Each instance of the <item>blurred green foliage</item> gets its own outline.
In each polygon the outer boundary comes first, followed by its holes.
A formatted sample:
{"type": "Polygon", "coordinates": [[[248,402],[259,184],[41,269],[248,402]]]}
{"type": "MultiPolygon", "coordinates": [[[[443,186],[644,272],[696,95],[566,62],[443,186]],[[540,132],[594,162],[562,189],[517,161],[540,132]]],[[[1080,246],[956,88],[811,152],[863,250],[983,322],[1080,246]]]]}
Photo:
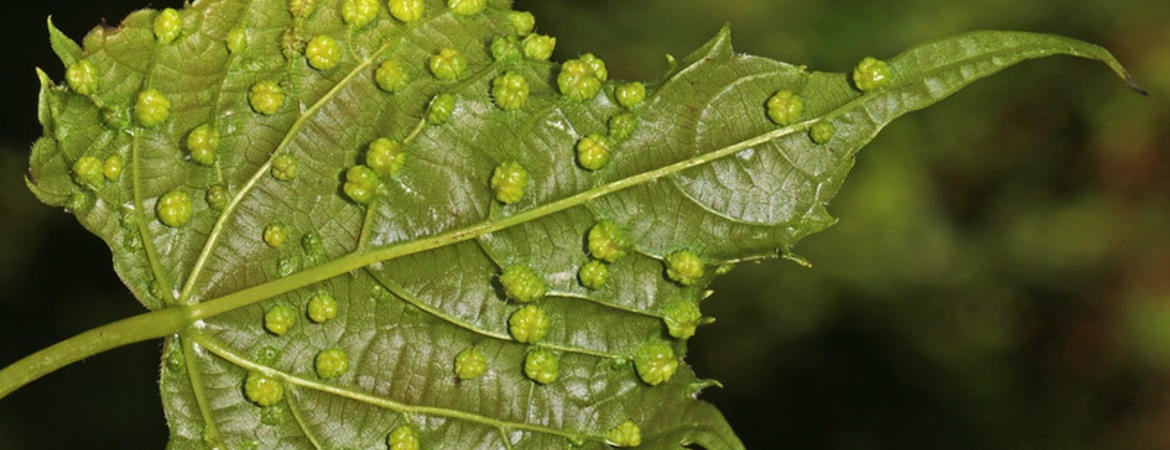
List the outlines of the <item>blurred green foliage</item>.
{"type": "MultiPolygon", "coordinates": [[[[823,70],[845,71],[864,55],[887,57],[919,41],[976,29],[1014,29],[1056,33],[1097,43],[1111,49],[1152,96],[1132,95],[1101,66],[1065,58],[1029,62],[971,87],[939,105],[896,122],[860,155],[854,174],[830,209],[842,222],[795,249],[815,264],[811,270],[780,261],[744,265],[719,281],[703,312],[719,321],[699,330],[688,359],[702,375],[720,379],[726,387],[703,393],[724,411],[749,448],[838,449],[1170,449],[1170,257],[1170,41],[1170,2],[1147,0],[1077,0],[933,2],[924,0],[885,2],[721,0],[516,0],[516,7],[535,12],[540,32],[558,36],[558,60],[590,51],[607,60],[613,78],[654,80],[667,68],[666,53],[682,58],[729,22],[737,49],[823,70]]],[[[28,61],[5,61],[5,76],[16,80],[22,110],[7,111],[19,128],[6,127],[0,170],[0,365],[68,335],[134,313],[136,305],[120,291],[105,248],[66,216],[36,203],[21,184],[29,142],[35,137],[35,78],[28,61]],[[29,329],[23,315],[46,314],[54,327],[29,329]]],[[[154,342],[107,354],[52,375],[0,402],[0,448],[162,448],[166,434],[155,390],[158,345],[154,342]]],[[[38,61],[52,61],[42,17],[50,13],[75,38],[101,16],[113,22],[145,2],[130,0],[75,7],[83,2],[43,1],[32,17],[10,18],[19,36],[5,45],[36,49],[38,61]]],[[[39,62],[58,80],[63,69],[50,62],[39,62]]],[[[180,6],[173,0],[151,6],[180,6]]]]}

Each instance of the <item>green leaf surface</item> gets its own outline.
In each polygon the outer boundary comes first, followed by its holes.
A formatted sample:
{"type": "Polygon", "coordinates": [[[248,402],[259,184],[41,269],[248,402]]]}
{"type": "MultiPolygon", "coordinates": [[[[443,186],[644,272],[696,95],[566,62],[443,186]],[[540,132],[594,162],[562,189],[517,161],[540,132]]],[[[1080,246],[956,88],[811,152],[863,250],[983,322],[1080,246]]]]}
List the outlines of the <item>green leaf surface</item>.
{"type": "Polygon", "coordinates": [[[835,223],[826,207],[852,166],[855,154],[894,118],[941,100],[967,84],[1025,59],[1062,53],[1102,61],[1128,81],[1122,67],[1103,48],[1061,37],[1015,32],[975,32],[926,44],[889,59],[886,81],[858,83],[847,73],[824,72],[734,52],[726,28],[658,81],[646,83],[644,99],[638,103],[589,56],[565,64],[523,59],[515,17],[507,1],[425,1],[422,16],[405,23],[380,1],[374,20],[355,20],[358,1],[198,0],[178,13],[182,29],[160,28],[154,9],[135,12],[116,28],[96,27],[80,49],[49,24],[53,47],[66,65],[87,60],[99,74],[96,90],[87,96],[42,75],[40,118],[45,132],[33,149],[28,186],[44,203],[65,207],[110,246],[118,275],[147,309],[174,312],[182,325],[167,329],[160,384],[174,448],[382,448],[394,430],[409,426],[427,448],[603,448],[628,441],[634,423],[644,448],[743,448],[719,411],[696,397],[717,382],[697,377],[684,362],[686,340],[705,319],[693,312],[719,269],[744,260],[788,256],[796,242],[835,223]],[[803,102],[792,121],[769,119],[769,98],[787,90],[803,102]],[[456,370],[456,356],[472,347],[486,359],[486,370],[456,370]],[[537,377],[525,364],[532,352],[558,358],[537,377]],[[591,136],[589,152],[609,151],[585,166],[578,160],[579,142],[591,136]],[[329,315],[310,300],[326,294],[337,300],[329,315]],[[513,320],[522,309],[543,312],[542,322],[513,320]],[[139,95],[151,88],[165,97],[165,105],[139,95]],[[386,60],[398,65],[394,83],[387,82],[386,60]],[[83,162],[101,161],[104,172],[89,172],[83,162]],[[519,165],[525,176],[496,173],[519,165]],[[605,222],[604,244],[591,230],[605,222]]]}

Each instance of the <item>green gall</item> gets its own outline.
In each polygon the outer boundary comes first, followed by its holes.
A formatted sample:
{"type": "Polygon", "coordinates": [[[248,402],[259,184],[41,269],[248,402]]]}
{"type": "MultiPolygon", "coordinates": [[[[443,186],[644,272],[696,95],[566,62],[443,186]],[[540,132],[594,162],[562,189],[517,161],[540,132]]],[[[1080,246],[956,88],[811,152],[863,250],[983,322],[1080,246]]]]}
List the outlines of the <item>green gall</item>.
{"type": "Polygon", "coordinates": [[[511,315],[508,320],[509,327],[509,331],[513,338],[520,343],[534,343],[543,339],[547,334],[550,326],[548,317],[542,308],[534,304],[522,307],[511,315]]]}
{"type": "Polygon", "coordinates": [[[602,60],[591,53],[585,53],[579,57],[579,60],[587,64],[591,69],[595,77],[601,81],[607,81],[608,77],[608,73],[607,68],[603,60],[602,60]]]}
{"type": "Polygon", "coordinates": [[[528,353],[525,360],[524,368],[524,372],[527,377],[541,384],[548,384],[556,381],[559,376],[559,371],[560,357],[555,353],[546,349],[537,349],[528,353]]]}
{"type": "Polygon", "coordinates": [[[790,91],[782,90],[774,94],[767,102],[766,107],[768,116],[771,121],[779,125],[786,126],[794,123],[798,121],[803,110],[803,101],[801,98],[790,91]]]}
{"type": "Polygon", "coordinates": [[[678,369],[679,363],[670,344],[664,342],[656,341],[641,344],[634,357],[635,369],[640,379],[649,385],[654,386],[670,380],[678,369]]]}
{"type": "Polygon", "coordinates": [[[620,86],[616,89],[615,93],[618,103],[627,109],[631,109],[639,105],[644,101],[646,92],[644,84],[640,82],[631,82],[620,86]]]}
{"type": "Polygon", "coordinates": [[[855,86],[861,91],[866,92],[878,89],[886,85],[892,78],[892,71],[886,62],[872,57],[865,57],[858,63],[853,72],[852,77],[855,86]]]}
{"type": "Polygon", "coordinates": [[[280,351],[271,346],[265,346],[257,350],[255,358],[256,363],[263,365],[270,366],[276,363],[280,357],[280,351]]]}
{"type": "Polygon", "coordinates": [[[494,61],[498,62],[515,60],[520,58],[522,54],[518,41],[513,37],[494,37],[490,46],[490,52],[494,61]]]}
{"type": "Polygon", "coordinates": [[[286,29],[282,34],[280,40],[280,44],[282,53],[285,58],[290,60],[295,58],[302,54],[305,47],[306,41],[302,31],[302,27],[297,27],[293,26],[286,29]]]}
{"type": "Polygon", "coordinates": [[[610,220],[602,220],[591,227],[586,236],[588,252],[592,257],[605,262],[612,263],[617,261],[626,255],[630,245],[627,235],[616,223],[610,220]]]}
{"type": "Polygon", "coordinates": [[[103,174],[106,179],[110,181],[115,181],[119,179],[123,171],[123,161],[121,157],[117,155],[112,155],[106,159],[103,164],[103,174]]]}
{"type": "Polygon", "coordinates": [[[264,328],[269,332],[277,336],[281,336],[285,334],[295,325],[297,317],[297,313],[290,307],[286,305],[276,305],[267,310],[264,317],[264,328]]]}
{"type": "Polygon", "coordinates": [[[448,48],[444,48],[428,59],[428,68],[435,78],[444,81],[450,81],[458,79],[463,73],[467,64],[466,60],[458,50],[448,48]]]}
{"type": "Polygon", "coordinates": [[[485,355],[475,347],[469,347],[457,354],[454,364],[454,372],[457,378],[464,380],[474,379],[483,375],[487,371],[488,363],[485,355]]]}
{"type": "Polygon", "coordinates": [[[428,105],[426,120],[430,125],[440,125],[445,123],[449,120],[455,109],[456,103],[456,97],[451,94],[444,93],[434,97],[428,105]]]}
{"type": "Polygon", "coordinates": [[[387,444],[390,450],[420,450],[420,442],[415,430],[406,425],[402,425],[395,428],[387,437],[387,444]]]}
{"type": "Polygon", "coordinates": [[[311,231],[303,236],[301,240],[301,245],[307,259],[312,259],[320,258],[325,256],[324,248],[321,236],[316,231],[311,231]]]}
{"type": "Polygon", "coordinates": [[[309,65],[315,69],[324,71],[336,67],[340,62],[342,55],[342,50],[340,45],[337,40],[330,36],[326,35],[318,35],[311,39],[308,43],[305,50],[305,56],[309,65]]]}
{"type": "Polygon", "coordinates": [[[492,80],[492,85],[491,94],[497,106],[503,110],[510,111],[521,109],[529,97],[529,86],[527,81],[522,75],[508,71],[492,80]]]}
{"type": "Polygon", "coordinates": [[[618,142],[626,140],[637,129],[638,119],[634,114],[626,112],[614,116],[608,121],[609,137],[612,141],[618,142]]]}
{"type": "Polygon", "coordinates": [[[523,303],[531,303],[541,299],[547,294],[547,282],[531,268],[525,265],[514,264],[505,268],[499,279],[507,298],[523,303]]]}
{"type": "Polygon", "coordinates": [[[604,262],[596,260],[590,260],[578,270],[578,279],[582,286],[592,290],[597,290],[602,288],[607,280],[609,275],[609,271],[608,267],[604,262]]]}
{"type": "Polygon", "coordinates": [[[365,157],[365,165],[369,167],[382,177],[389,177],[398,173],[405,161],[406,155],[402,148],[401,143],[387,138],[379,138],[369,145],[365,157]]]}
{"type": "Polygon", "coordinates": [[[362,28],[374,20],[377,16],[379,8],[379,0],[345,0],[342,5],[341,12],[343,21],[350,26],[356,28],[362,28]]]}
{"type": "Polygon", "coordinates": [[[169,227],[177,228],[187,224],[191,220],[193,213],[193,206],[189,195],[183,191],[177,190],[172,190],[159,198],[155,206],[157,216],[160,222],[169,227]]]}
{"type": "Polygon", "coordinates": [[[490,186],[497,201],[504,204],[512,204],[518,202],[523,196],[529,180],[528,171],[516,161],[507,161],[502,163],[494,169],[490,182],[490,186]]]}
{"type": "Polygon", "coordinates": [[[182,19],[177,11],[172,8],[166,8],[159,13],[153,21],[153,31],[155,36],[158,41],[164,44],[168,44],[174,41],[182,32],[182,19]]]}
{"type": "Polygon", "coordinates": [[[448,7],[457,15],[468,16],[478,14],[486,8],[486,0],[447,0],[448,7]]]}
{"type": "Polygon", "coordinates": [[[516,35],[523,36],[532,32],[535,26],[535,18],[532,13],[524,11],[513,11],[508,14],[508,20],[512,25],[516,35]]]}
{"type": "Polygon", "coordinates": [[[276,269],[279,277],[284,277],[296,272],[300,269],[301,260],[299,255],[294,254],[281,257],[277,262],[276,269]]]}
{"type": "Polygon", "coordinates": [[[288,0],[288,12],[295,18],[307,18],[316,8],[315,0],[288,0]]]}
{"type": "Polygon", "coordinates": [[[284,391],[283,387],[279,381],[273,378],[268,377],[257,371],[251,371],[247,376],[244,385],[244,392],[249,401],[259,406],[271,406],[281,401],[283,397],[284,391]]]}
{"type": "Polygon", "coordinates": [[[78,94],[87,96],[96,93],[98,86],[99,78],[96,67],[87,60],[82,59],[74,62],[67,67],[65,75],[66,81],[71,90],[78,94]]]}
{"type": "Polygon", "coordinates": [[[393,93],[405,88],[409,81],[409,76],[400,64],[395,60],[388,60],[383,62],[375,72],[375,80],[380,89],[389,93],[393,93]]]}
{"type": "Polygon", "coordinates": [[[207,203],[214,209],[221,211],[227,207],[230,197],[227,187],[221,184],[216,184],[209,187],[206,196],[207,203]]]}
{"type": "Polygon", "coordinates": [[[344,374],[349,370],[349,360],[347,355],[343,350],[334,348],[324,350],[317,355],[314,363],[316,371],[319,377],[323,379],[331,379],[339,377],[344,374]]]}
{"type": "Polygon", "coordinates": [[[317,293],[310,298],[307,307],[307,314],[311,321],[315,323],[323,323],[329,320],[336,318],[338,313],[338,304],[334,297],[328,293],[317,293]]]}
{"type": "Polygon", "coordinates": [[[186,145],[191,159],[197,163],[206,166],[212,165],[216,159],[216,152],[219,141],[219,134],[212,124],[206,123],[197,127],[187,134],[186,145]]]}
{"type": "Polygon", "coordinates": [[[627,420],[605,434],[606,443],[611,446],[624,448],[637,447],[642,443],[640,427],[631,421],[627,420]]]}
{"type": "Polygon", "coordinates": [[[589,100],[595,97],[602,87],[602,81],[594,74],[593,69],[589,64],[579,59],[566,61],[562,66],[557,81],[559,91],[570,100],[581,101],[589,100]]]}
{"type": "Polygon", "coordinates": [[[283,423],[285,419],[284,413],[285,409],[277,406],[269,406],[261,409],[260,420],[264,425],[274,426],[283,423]]]}
{"type": "Polygon", "coordinates": [[[72,167],[72,174],[76,183],[83,186],[87,186],[95,188],[102,186],[105,180],[103,163],[100,159],[90,156],[84,156],[75,161],[72,167]]]}
{"type": "Polygon", "coordinates": [[[425,4],[424,0],[390,0],[389,4],[391,15],[397,19],[405,23],[410,23],[416,21],[422,17],[425,11],[425,4]]]}
{"type": "Polygon", "coordinates": [[[678,339],[688,339],[694,335],[703,318],[697,303],[688,299],[682,299],[681,298],[673,301],[664,306],[662,312],[664,321],[671,336],[678,339]]]}
{"type": "Polygon", "coordinates": [[[809,131],[809,135],[815,144],[825,144],[829,142],[835,134],[836,128],[832,123],[826,120],[821,120],[812,125],[809,131]]]}
{"type": "Polygon", "coordinates": [[[609,144],[606,138],[602,136],[594,134],[581,139],[576,146],[576,150],[577,160],[580,166],[588,170],[593,171],[599,170],[607,164],[610,158],[610,153],[609,144]]]}
{"type": "Polygon", "coordinates": [[[529,34],[522,40],[521,45],[525,58],[535,61],[549,61],[556,46],[556,38],[551,36],[536,34],[529,34]]]}
{"type": "Polygon", "coordinates": [[[266,80],[255,83],[250,89],[249,96],[249,103],[253,110],[260,114],[269,115],[275,114],[283,105],[285,100],[285,94],[279,84],[273,81],[266,80]]]}
{"type": "Polygon", "coordinates": [[[265,227],[262,234],[264,242],[270,247],[275,248],[281,247],[288,237],[289,230],[284,224],[278,223],[274,223],[265,227]]]}
{"type": "Polygon", "coordinates": [[[364,165],[359,165],[350,168],[346,173],[346,181],[343,186],[343,192],[354,202],[360,204],[367,204],[372,200],[378,189],[381,183],[377,173],[372,169],[364,165]]]}
{"type": "Polygon", "coordinates": [[[237,27],[230,30],[227,35],[225,40],[225,44],[230,53],[235,54],[239,53],[246,47],[247,41],[247,35],[245,30],[237,27]]]}
{"type": "Polygon", "coordinates": [[[664,263],[666,270],[666,274],[669,279],[684,286],[691,286],[697,283],[704,275],[705,266],[701,259],[695,254],[688,250],[682,250],[670,254],[665,258],[664,263]]]}
{"type": "Polygon", "coordinates": [[[137,97],[134,110],[136,118],[139,124],[147,128],[154,127],[163,123],[169,118],[169,110],[171,106],[169,99],[160,92],[152,88],[148,88],[140,92],[137,97]]]}
{"type": "Polygon", "coordinates": [[[298,161],[291,155],[284,154],[276,157],[273,161],[271,168],[271,175],[278,180],[283,181],[292,181],[296,177],[298,169],[298,161]]]}

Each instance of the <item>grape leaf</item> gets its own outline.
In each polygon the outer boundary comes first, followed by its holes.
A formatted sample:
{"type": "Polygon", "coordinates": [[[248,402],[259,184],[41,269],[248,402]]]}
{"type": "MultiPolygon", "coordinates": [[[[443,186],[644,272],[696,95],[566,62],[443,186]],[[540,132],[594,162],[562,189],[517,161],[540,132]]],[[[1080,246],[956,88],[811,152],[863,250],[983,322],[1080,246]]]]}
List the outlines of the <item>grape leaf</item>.
{"type": "Polygon", "coordinates": [[[941,100],[969,83],[1026,59],[1062,53],[1102,61],[1128,81],[1119,63],[1101,47],[1065,38],[1020,32],[975,32],[918,46],[888,61],[865,59],[853,73],[829,73],[733,52],[727,28],[657,81],[639,84],[608,80],[604,62],[590,54],[561,64],[546,61],[555,41],[532,32],[532,17],[501,0],[408,1],[206,0],[175,10],[135,12],[116,28],[97,27],[78,46],[50,25],[51,43],[68,70],[62,85],[41,74],[40,117],[45,134],[34,146],[27,185],[44,203],[65,207],[112,248],[116,272],[144,307],[167,314],[160,386],[174,448],[409,448],[411,438],[433,448],[602,448],[609,446],[743,448],[720,412],[696,397],[717,382],[700,378],[683,362],[687,341],[706,320],[698,310],[711,279],[737,262],[792,254],[794,243],[835,223],[826,208],[863,146],[894,118],[941,100]]]}

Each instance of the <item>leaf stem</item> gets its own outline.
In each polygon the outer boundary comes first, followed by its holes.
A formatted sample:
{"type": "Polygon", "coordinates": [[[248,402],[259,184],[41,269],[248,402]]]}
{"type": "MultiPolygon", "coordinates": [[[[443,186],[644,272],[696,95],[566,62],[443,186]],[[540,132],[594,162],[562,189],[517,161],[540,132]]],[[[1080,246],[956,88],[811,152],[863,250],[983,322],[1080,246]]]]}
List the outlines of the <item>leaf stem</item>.
{"type": "Polygon", "coordinates": [[[182,329],[190,324],[190,311],[181,307],[171,307],[134,316],[104,325],[81,333],[30,355],[0,370],[0,398],[4,398],[15,390],[67,365],[109,350],[130,344],[163,337],[182,329]]]}

